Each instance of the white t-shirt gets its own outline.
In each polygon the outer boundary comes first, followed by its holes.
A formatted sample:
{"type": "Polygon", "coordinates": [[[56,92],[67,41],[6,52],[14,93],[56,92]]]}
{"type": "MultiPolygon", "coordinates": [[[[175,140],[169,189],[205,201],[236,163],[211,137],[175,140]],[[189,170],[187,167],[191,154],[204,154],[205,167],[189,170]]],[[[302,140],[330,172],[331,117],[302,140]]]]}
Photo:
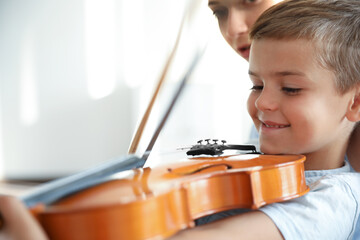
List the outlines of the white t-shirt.
{"type": "Polygon", "coordinates": [[[267,205],[260,209],[272,219],[282,234],[285,239],[300,239],[304,240],[321,239],[331,240],[354,239],[360,239],[359,215],[360,213],[360,173],[351,172],[352,170],[348,162],[346,160],[344,167],[330,170],[312,171],[305,171],[307,185],[310,187],[310,192],[304,196],[289,201],[267,205]]]}
{"type": "MultiPolygon", "coordinates": [[[[285,239],[292,239],[296,236],[299,236],[299,239],[349,239],[360,240],[360,227],[359,206],[360,197],[359,192],[360,184],[359,173],[355,173],[356,171],[351,167],[346,157],[344,167],[335,170],[315,171],[305,171],[307,185],[309,185],[311,192],[302,199],[295,199],[290,204],[286,203],[286,208],[280,203],[272,205],[266,206],[260,210],[267,214],[275,223],[283,235],[285,239]],[[281,221],[285,217],[292,220],[291,216],[297,216],[297,219],[304,219],[303,226],[296,226],[296,223],[288,226],[289,222],[281,221]],[[337,232],[339,235],[347,233],[343,231],[349,231],[349,237],[338,237],[332,232],[337,232]],[[312,215],[312,208],[320,207],[318,215],[312,215]],[[345,219],[338,224],[338,221],[330,216],[339,216],[345,219]],[[353,208],[354,217],[359,220],[351,219],[351,212],[353,208]],[[339,214],[333,214],[332,208],[336,208],[339,214]],[[330,231],[320,230],[326,228],[325,224],[329,226],[330,231]],[[345,230],[345,224],[350,228],[354,230],[345,230]],[[330,228],[330,223],[335,224],[334,229],[330,228]],[[333,174],[340,174],[343,176],[328,176],[333,174]],[[340,216],[345,216],[349,211],[349,218],[340,216]],[[343,196],[341,199],[333,196],[343,196]],[[345,211],[341,215],[341,208],[345,211]],[[344,173],[353,172],[349,175],[344,173]],[[310,222],[312,226],[307,226],[310,222]],[[314,196],[316,200],[312,200],[314,196]],[[355,222],[356,226],[353,225],[355,222]]],[[[249,139],[249,144],[255,145],[259,150],[258,133],[253,125],[249,139]]]]}

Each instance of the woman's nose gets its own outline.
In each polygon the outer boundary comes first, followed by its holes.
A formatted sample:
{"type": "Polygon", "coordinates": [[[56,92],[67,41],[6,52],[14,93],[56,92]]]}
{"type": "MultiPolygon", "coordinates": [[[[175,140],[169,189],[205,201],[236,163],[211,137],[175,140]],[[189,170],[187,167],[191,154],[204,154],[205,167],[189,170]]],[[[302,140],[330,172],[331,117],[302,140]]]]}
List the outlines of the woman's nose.
{"type": "Polygon", "coordinates": [[[234,38],[235,38],[249,31],[249,28],[246,21],[246,14],[238,10],[234,9],[235,10],[229,10],[229,12],[227,20],[227,26],[226,33],[227,37],[234,38]]]}

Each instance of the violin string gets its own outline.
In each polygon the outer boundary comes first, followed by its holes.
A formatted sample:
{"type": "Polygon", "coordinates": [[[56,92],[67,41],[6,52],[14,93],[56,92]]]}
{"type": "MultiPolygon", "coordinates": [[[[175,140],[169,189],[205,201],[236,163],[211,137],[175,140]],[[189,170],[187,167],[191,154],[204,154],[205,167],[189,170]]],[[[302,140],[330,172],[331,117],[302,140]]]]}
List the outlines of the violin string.
{"type": "Polygon", "coordinates": [[[176,154],[180,152],[182,152],[188,149],[190,149],[190,147],[188,148],[177,148],[174,152],[174,149],[173,148],[169,149],[165,149],[153,151],[145,151],[143,155],[143,156],[147,157],[151,154],[150,153],[157,155],[155,156],[163,156],[176,154]]]}

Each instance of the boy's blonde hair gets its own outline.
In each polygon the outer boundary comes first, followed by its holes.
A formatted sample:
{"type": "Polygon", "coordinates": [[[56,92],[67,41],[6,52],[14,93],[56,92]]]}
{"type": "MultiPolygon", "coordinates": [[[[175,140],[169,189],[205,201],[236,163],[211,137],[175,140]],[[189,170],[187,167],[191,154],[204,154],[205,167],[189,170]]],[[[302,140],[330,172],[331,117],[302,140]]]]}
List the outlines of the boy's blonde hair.
{"type": "Polygon", "coordinates": [[[254,25],[250,34],[250,39],[255,40],[264,38],[277,39],[303,39],[308,40],[314,43],[315,51],[315,56],[321,66],[334,72],[336,77],[336,87],[340,93],[344,93],[351,88],[360,82],[360,0],[286,0],[265,11],[260,17],[254,25]]]}

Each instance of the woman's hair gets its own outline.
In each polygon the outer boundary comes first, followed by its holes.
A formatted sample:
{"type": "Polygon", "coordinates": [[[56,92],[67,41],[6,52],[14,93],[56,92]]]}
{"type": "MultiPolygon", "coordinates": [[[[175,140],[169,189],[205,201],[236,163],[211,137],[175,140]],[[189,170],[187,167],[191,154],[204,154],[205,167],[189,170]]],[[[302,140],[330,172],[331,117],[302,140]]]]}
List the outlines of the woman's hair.
{"type": "Polygon", "coordinates": [[[321,66],[331,71],[333,71],[336,77],[336,87],[341,94],[345,92],[360,82],[360,0],[286,0],[270,8],[263,13],[254,25],[250,33],[250,39],[255,40],[266,38],[275,39],[304,39],[313,42],[315,49],[314,56],[321,66]]]}

